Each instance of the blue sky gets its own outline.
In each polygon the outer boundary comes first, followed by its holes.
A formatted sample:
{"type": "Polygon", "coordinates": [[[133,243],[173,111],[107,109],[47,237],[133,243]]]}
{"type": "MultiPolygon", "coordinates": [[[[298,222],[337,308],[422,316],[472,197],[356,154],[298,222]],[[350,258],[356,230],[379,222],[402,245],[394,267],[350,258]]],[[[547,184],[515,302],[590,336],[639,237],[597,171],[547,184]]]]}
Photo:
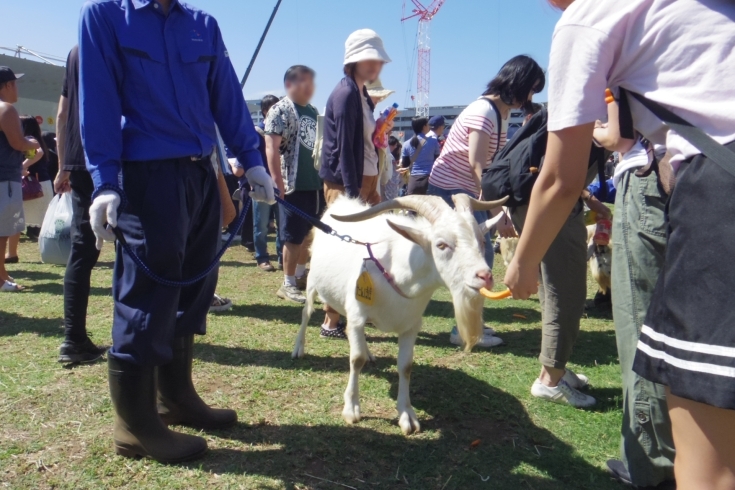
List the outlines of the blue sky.
{"type": "MultiPolygon", "coordinates": [[[[416,19],[401,24],[403,0],[284,0],[244,91],[246,98],[258,98],[268,93],[282,94],[282,76],[288,66],[299,63],[311,66],[317,73],[317,92],[313,101],[321,111],[331,90],[340,78],[345,38],[355,29],[370,27],[380,34],[393,61],[384,68],[382,77],[383,85],[396,91],[389,101],[411,106],[408,91],[415,92],[416,79],[413,53],[417,27],[416,19]]],[[[432,60],[431,105],[463,105],[474,99],[506,60],[517,54],[529,54],[546,69],[552,31],[560,14],[548,6],[545,0],[447,0],[432,24],[432,60]]],[[[75,42],[80,0],[0,0],[5,21],[0,32],[0,46],[13,47],[17,44],[43,52],[63,57],[75,42]]],[[[242,76],[276,0],[191,0],[190,3],[217,17],[238,76],[242,76]]],[[[547,96],[543,93],[536,97],[538,101],[545,101],[547,96]]]]}

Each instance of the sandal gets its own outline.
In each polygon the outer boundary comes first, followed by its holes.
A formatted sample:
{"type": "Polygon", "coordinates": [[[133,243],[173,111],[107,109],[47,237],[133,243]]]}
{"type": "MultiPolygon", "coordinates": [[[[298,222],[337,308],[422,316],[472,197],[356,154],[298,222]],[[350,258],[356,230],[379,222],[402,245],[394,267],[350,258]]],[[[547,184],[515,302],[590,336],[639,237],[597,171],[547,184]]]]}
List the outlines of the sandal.
{"type": "Polygon", "coordinates": [[[16,283],[9,281],[4,281],[2,285],[0,287],[0,291],[5,292],[19,292],[25,289],[25,288],[21,286],[16,283]]]}
{"type": "Polygon", "coordinates": [[[19,263],[19,257],[17,256],[13,256],[15,257],[6,257],[4,261],[5,264],[15,264],[19,263]]]}
{"type": "Polygon", "coordinates": [[[325,338],[348,339],[345,332],[346,326],[345,322],[341,320],[335,329],[328,329],[324,323],[321,327],[320,337],[325,338]]]}
{"type": "Polygon", "coordinates": [[[220,296],[215,293],[209,310],[211,312],[221,312],[226,311],[232,308],[233,304],[231,300],[220,296]]]}

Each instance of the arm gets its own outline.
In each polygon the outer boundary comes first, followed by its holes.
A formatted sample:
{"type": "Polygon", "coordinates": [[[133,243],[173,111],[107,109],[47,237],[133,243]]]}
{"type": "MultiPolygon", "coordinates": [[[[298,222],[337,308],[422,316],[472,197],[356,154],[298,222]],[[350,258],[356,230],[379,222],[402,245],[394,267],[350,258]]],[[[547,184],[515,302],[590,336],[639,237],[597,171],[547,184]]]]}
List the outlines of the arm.
{"type": "Polygon", "coordinates": [[[339,151],[339,164],[346,193],[350,197],[355,198],[359,197],[360,189],[358,184],[359,178],[357,174],[356,162],[354,162],[354,142],[356,138],[356,124],[357,104],[361,104],[359,99],[360,95],[350,94],[344,95],[342,100],[335,101],[334,108],[334,113],[339,151]]]}
{"type": "Polygon", "coordinates": [[[69,180],[70,172],[64,169],[65,138],[67,121],[69,109],[69,102],[67,97],[63,95],[60,98],[56,121],[56,130],[57,152],[59,163],[59,171],[54,181],[54,186],[55,192],[60,193],[68,192],[70,189],[69,180]]]}
{"type": "Polygon", "coordinates": [[[280,147],[282,140],[281,135],[275,134],[266,134],[265,138],[266,144],[266,154],[268,162],[268,168],[276,186],[280,193],[282,199],[285,195],[285,189],[281,169],[281,162],[280,147]]]}
{"type": "Polygon", "coordinates": [[[40,148],[36,150],[36,154],[31,158],[26,158],[22,163],[22,168],[25,174],[30,167],[34,164],[38,162],[44,155],[44,151],[40,148]]]}
{"type": "Polygon", "coordinates": [[[589,142],[591,138],[594,122],[549,133],[548,142],[544,165],[534,186],[525,224],[514,258],[506,273],[505,282],[517,299],[525,299],[537,291],[538,271],[540,262],[566,220],[575,203],[579,198],[587,172],[590,149],[589,142]]]}
{"type": "Polygon", "coordinates": [[[597,123],[593,133],[593,138],[603,147],[610,151],[625,153],[634,145],[635,140],[622,138],[620,133],[619,114],[619,107],[616,101],[607,105],[608,121],[606,125],[597,123]]]}
{"type": "MultiPolygon", "coordinates": [[[[596,198],[587,188],[582,191],[581,197],[589,209],[602,217],[607,219],[611,219],[612,215],[608,207],[603,203],[596,198]]],[[[602,185],[607,185],[607,183],[603,181],[602,185]]]]}
{"type": "Polygon", "coordinates": [[[245,172],[244,168],[237,162],[237,160],[232,161],[228,160],[231,170],[234,176],[239,178],[243,176],[245,172]]]}
{"type": "Polygon", "coordinates": [[[5,134],[11,147],[18,151],[25,152],[37,149],[40,149],[40,144],[33,138],[24,136],[19,115],[15,107],[9,104],[0,104],[0,128],[5,134]]]}
{"type": "Polygon", "coordinates": [[[482,173],[487,163],[487,155],[491,136],[486,132],[475,129],[470,129],[469,136],[469,161],[471,166],[472,174],[476,184],[477,188],[481,188],[481,181],[482,173]]]}
{"type": "Polygon", "coordinates": [[[123,78],[122,65],[117,55],[118,51],[116,36],[104,15],[104,4],[87,2],[83,8],[81,16],[79,45],[80,67],[80,120],[82,140],[87,160],[87,165],[96,188],[95,193],[105,190],[117,192],[122,198],[122,192],[119,188],[118,177],[121,168],[122,146],[122,130],[121,125],[122,113],[120,88],[123,78]]]}
{"type": "Polygon", "coordinates": [[[263,167],[264,163],[258,150],[259,139],[244,99],[240,84],[227,52],[219,27],[215,23],[215,59],[211,64],[208,83],[210,99],[210,109],[224,141],[227,146],[235,155],[242,166],[245,172],[254,167],[263,167]]]}
{"type": "Polygon", "coordinates": [[[235,218],[237,214],[234,204],[230,195],[229,190],[224,175],[222,171],[217,171],[218,187],[221,199],[222,213],[221,217],[222,219],[222,226],[228,226],[235,218]]]}

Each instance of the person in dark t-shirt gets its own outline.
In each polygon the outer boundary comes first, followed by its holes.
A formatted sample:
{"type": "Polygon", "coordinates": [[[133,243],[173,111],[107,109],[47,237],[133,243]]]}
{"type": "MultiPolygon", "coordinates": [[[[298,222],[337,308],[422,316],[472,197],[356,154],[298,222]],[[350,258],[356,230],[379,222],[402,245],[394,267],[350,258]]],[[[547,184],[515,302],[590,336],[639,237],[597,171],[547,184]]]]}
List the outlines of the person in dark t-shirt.
{"type": "Polygon", "coordinates": [[[79,75],[79,61],[78,46],[74,46],[68,56],[57,118],[57,153],[59,161],[59,171],[54,181],[54,188],[57,193],[72,192],[73,214],[71,234],[72,238],[72,246],[64,281],[64,320],[65,338],[60,348],[59,363],[86,363],[95,361],[104,355],[106,348],[95,345],[88,337],[86,329],[87,308],[90,289],[91,272],[99,257],[100,252],[96,247],[96,239],[90,224],[89,211],[95,186],[86,167],[80,132],[78,97],[79,75]]]}

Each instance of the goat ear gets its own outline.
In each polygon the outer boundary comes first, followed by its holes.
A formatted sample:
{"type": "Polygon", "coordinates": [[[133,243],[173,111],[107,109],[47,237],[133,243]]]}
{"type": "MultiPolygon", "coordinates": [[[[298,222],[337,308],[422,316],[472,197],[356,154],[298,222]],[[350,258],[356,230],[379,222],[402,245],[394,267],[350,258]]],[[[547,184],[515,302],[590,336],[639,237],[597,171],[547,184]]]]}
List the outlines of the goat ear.
{"type": "Polygon", "coordinates": [[[415,243],[425,249],[430,248],[430,242],[424,234],[420,230],[410,227],[402,225],[397,224],[389,220],[386,220],[387,224],[395,231],[405,238],[415,243]]]}

